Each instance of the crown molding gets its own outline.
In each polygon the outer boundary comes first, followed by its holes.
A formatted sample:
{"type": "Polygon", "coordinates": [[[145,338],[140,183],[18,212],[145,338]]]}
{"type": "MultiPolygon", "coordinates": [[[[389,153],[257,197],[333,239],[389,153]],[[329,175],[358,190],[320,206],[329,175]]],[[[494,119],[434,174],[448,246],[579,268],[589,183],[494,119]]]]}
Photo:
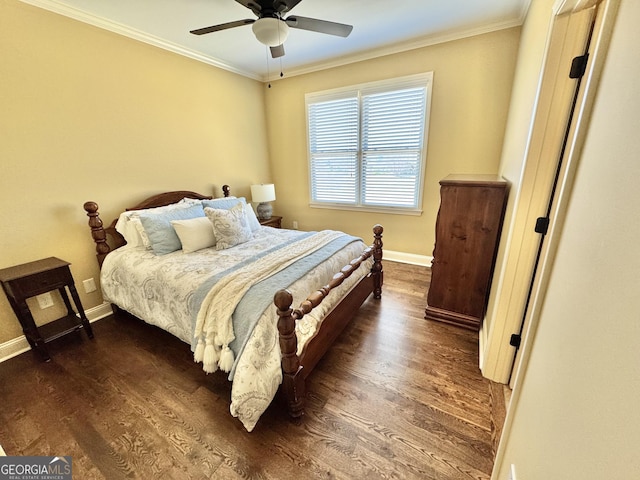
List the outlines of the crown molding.
{"type": "MultiPolygon", "coordinates": [[[[198,61],[239,75],[263,82],[275,81],[281,78],[275,71],[272,75],[262,75],[238,68],[230,64],[163,39],[67,5],[56,0],[20,0],[21,2],[53,12],[97,27],[198,61]]],[[[407,41],[362,52],[287,70],[286,77],[292,77],[394,54],[493,32],[522,25],[530,5],[531,0],[523,4],[519,17],[513,20],[491,24],[469,29],[453,30],[433,35],[429,35],[416,40],[407,41]]],[[[587,0],[569,0],[573,1],[589,1],[587,0]]]]}
{"type": "MultiPolygon", "coordinates": [[[[331,68],[337,67],[381,57],[462,39],[506,29],[520,26],[523,24],[527,9],[524,10],[518,19],[486,25],[476,28],[460,30],[454,30],[439,34],[426,36],[419,39],[395,44],[333,59],[323,62],[319,62],[298,68],[293,68],[286,71],[286,77],[291,77],[315,72],[331,68]]],[[[262,81],[274,81],[280,79],[279,74],[275,74],[268,77],[264,77],[262,81]]]]}
{"type": "Polygon", "coordinates": [[[262,81],[261,76],[252,72],[240,69],[222,61],[157,37],[110,20],[86,12],[54,0],[20,0],[21,2],[32,5],[99,28],[157,47],[216,67],[225,70],[256,80],[262,81]]]}

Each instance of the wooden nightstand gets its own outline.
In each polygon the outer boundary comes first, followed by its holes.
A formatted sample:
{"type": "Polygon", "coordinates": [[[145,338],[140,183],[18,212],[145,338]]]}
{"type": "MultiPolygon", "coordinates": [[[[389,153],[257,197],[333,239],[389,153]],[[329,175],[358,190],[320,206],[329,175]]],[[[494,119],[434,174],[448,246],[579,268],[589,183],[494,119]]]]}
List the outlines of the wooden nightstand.
{"type": "Polygon", "coordinates": [[[281,224],[282,218],[281,216],[272,216],[270,219],[266,220],[260,220],[260,224],[264,226],[268,226],[276,228],[281,228],[281,224]]]}
{"type": "Polygon", "coordinates": [[[11,306],[22,326],[23,331],[32,348],[38,352],[44,361],[49,361],[50,357],[45,344],[50,341],[77,330],[84,328],[89,338],[94,337],[90,324],[85,314],[69,268],[70,263],[54,257],[44,259],[0,270],[0,281],[11,306]],[[26,302],[27,298],[58,289],[67,309],[67,315],[50,323],[37,327],[33,317],[26,302]],[[72,307],[65,286],[69,290],[80,318],[76,314],[72,307]]]}

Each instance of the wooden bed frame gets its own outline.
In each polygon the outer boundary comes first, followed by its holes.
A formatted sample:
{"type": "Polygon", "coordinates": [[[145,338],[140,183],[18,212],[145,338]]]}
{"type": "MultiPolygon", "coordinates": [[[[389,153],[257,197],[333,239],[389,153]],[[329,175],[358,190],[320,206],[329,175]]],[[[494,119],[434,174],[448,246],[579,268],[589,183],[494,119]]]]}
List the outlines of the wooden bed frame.
{"type": "MultiPolygon", "coordinates": [[[[362,254],[340,270],[327,285],[323,286],[313,293],[296,309],[292,309],[293,297],[287,289],[281,289],[274,294],[274,302],[277,308],[279,338],[282,360],[283,381],[280,390],[286,402],[288,413],[296,419],[304,414],[305,381],[315,366],[337,338],[371,293],[376,299],[380,299],[383,281],[382,258],[382,239],[383,227],[376,224],[373,228],[374,240],[372,245],[364,250],[362,254]],[[361,279],[323,319],[317,332],[307,343],[300,355],[297,355],[297,338],[295,334],[295,322],[321,303],[331,290],[339,286],[347,278],[369,257],[373,257],[374,263],[367,275],[361,279]]],[[[97,260],[101,268],[105,257],[109,252],[126,244],[125,240],[115,229],[116,219],[108,227],[104,227],[99,215],[97,203],[89,201],[84,204],[96,249],[97,260]]],[[[126,210],[137,210],[164,206],[175,203],[186,197],[196,199],[209,199],[213,198],[190,191],[173,191],[155,195],[126,210]]],[[[224,197],[229,197],[230,190],[229,185],[223,185],[224,197]]]]}

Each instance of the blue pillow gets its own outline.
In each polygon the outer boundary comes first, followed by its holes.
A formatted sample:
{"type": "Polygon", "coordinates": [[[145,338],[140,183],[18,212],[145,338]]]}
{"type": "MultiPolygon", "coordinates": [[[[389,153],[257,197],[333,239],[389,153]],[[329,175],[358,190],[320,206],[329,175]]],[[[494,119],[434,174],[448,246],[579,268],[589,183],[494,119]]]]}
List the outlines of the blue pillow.
{"type": "Polygon", "coordinates": [[[221,209],[228,210],[238,204],[243,202],[244,198],[229,197],[227,198],[218,198],[209,200],[207,199],[201,201],[203,207],[206,208],[221,209]]]}
{"type": "Polygon", "coordinates": [[[148,237],[151,248],[156,255],[164,255],[181,249],[182,245],[176,232],[170,222],[173,220],[185,220],[205,216],[203,208],[201,204],[197,204],[187,208],[172,210],[165,213],[159,214],[144,213],[139,215],[140,220],[148,237]]]}

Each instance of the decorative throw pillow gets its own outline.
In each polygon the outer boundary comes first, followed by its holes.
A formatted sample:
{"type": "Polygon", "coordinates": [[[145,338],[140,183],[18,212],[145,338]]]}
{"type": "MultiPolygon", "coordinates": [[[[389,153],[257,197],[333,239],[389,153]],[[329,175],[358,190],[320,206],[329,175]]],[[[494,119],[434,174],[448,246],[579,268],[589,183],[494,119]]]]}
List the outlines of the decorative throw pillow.
{"type": "Polygon", "coordinates": [[[249,208],[247,204],[240,203],[228,210],[223,209],[205,208],[204,210],[207,217],[211,222],[216,240],[216,250],[222,250],[243,243],[251,239],[253,234],[248,221],[247,214],[245,209],[249,208]]]}
{"type": "MultiPolygon", "coordinates": [[[[237,198],[235,197],[227,197],[225,198],[221,198],[209,200],[202,200],[202,204],[204,208],[223,209],[228,210],[240,203],[248,205],[244,197],[237,198]]],[[[248,222],[252,232],[255,232],[261,228],[260,224],[253,209],[249,206],[245,211],[247,215],[248,222]]]]}
{"type": "Polygon", "coordinates": [[[139,217],[152,249],[156,255],[163,255],[178,250],[182,248],[180,240],[176,232],[170,222],[173,220],[184,220],[204,216],[203,208],[200,204],[187,207],[189,208],[171,210],[161,214],[152,214],[148,213],[140,214],[139,217]]]}
{"type": "Polygon", "coordinates": [[[214,246],[216,241],[211,223],[207,217],[197,217],[192,219],[180,220],[174,220],[170,222],[175,230],[182,245],[182,249],[184,253],[189,253],[206,248],[214,246]]]}

